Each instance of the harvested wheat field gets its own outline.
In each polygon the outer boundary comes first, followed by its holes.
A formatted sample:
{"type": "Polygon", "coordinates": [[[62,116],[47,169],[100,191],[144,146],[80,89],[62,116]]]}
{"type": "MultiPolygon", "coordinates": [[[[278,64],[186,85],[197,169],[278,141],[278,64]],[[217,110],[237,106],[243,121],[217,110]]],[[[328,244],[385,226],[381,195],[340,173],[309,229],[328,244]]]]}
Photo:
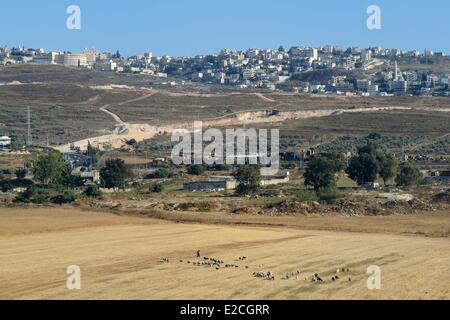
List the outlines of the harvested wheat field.
{"type": "Polygon", "coordinates": [[[431,238],[420,236],[367,233],[357,233],[271,228],[263,228],[192,224],[178,224],[143,218],[123,217],[105,213],[87,212],[66,208],[2,209],[0,211],[0,299],[450,299],[450,241],[449,237],[431,238]],[[366,268],[377,264],[382,270],[382,285],[380,290],[368,291],[366,268]],[[81,267],[81,290],[66,289],[67,269],[71,264],[81,267]],[[202,255],[223,261],[219,268],[193,264],[207,260],[195,258],[198,249],[202,255]],[[253,272],[271,272],[275,277],[275,281],[254,277],[253,272]],[[311,282],[311,276],[318,272],[324,282],[311,282]],[[331,280],[339,267],[338,281],[331,280]],[[164,257],[169,262],[161,262],[164,257]],[[287,273],[291,277],[284,280],[287,273]]]}

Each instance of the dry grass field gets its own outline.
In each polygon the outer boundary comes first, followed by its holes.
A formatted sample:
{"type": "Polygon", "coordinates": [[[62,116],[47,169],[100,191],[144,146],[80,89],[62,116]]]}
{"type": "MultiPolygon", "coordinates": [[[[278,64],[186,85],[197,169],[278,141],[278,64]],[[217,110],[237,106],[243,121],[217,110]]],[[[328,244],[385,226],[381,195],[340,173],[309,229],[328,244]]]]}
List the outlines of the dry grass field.
{"type": "Polygon", "coordinates": [[[436,238],[395,234],[305,230],[288,228],[187,224],[179,224],[146,218],[116,216],[106,213],[88,212],[67,208],[2,209],[0,211],[0,299],[267,299],[450,299],[450,241],[448,237],[436,238]],[[236,264],[240,267],[215,269],[186,263],[197,261],[195,254],[199,248],[205,256],[223,260],[229,264],[236,264]],[[382,270],[382,290],[371,291],[366,288],[366,267],[377,264],[382,270]],[[71,265],[81,266],[81,290],[66,290],[66,268],[71,265]],[[257,279],[251,275],[255,270],[275,273],[275,281],[257,279]],[[340,273],[340,281],[330,281],[336,268],[350,268],[349,273],[340,273]],[[301,270],[300,279],[281,280],[285,273],[301,270]],[[324,278],[324,283],[313,283],[306,279],[317,271],[324,278]],[[159,263],[162,257],[169,258],[169,263],[159,263]],[[241,256],[248,257],[244,262],[237,260],[241,256]]]}

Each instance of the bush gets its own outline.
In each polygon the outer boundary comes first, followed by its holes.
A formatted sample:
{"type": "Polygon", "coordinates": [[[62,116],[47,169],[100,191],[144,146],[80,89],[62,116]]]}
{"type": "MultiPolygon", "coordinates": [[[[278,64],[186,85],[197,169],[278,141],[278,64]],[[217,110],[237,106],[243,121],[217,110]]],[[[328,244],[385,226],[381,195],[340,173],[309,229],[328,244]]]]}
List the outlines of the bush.
{"type": "Polygon", "coordinates": [[[75,201],[75,196],[72,192],[68,191],[65,191],[64,193],[51,197],[50,202],[61,205],[67,203],[71,203],[75,201]]]}
{"type": "Polygon", "coordinates": [[[100,197],[102,196],[102,192],[100,190],[97,186],[88,186],[85,191],[84,194],[89,197],[100,197]]]}
{"type": "Polygon", "coordinates": [[[432,177],[426,177],[422,179],[421,179],[418,184],[422,186],[431,185],[436,183],[436,180],[432,177]]]}
{"type": "Polygon", "coordinates": [[[9,175],[13,173],[12,172],[11,170],[6,168],[7,169],[2,169],[2,173],[5,175],[9,175]]]}
{"type": "Polygon", "coordinates": [[[24,179],[26,177],[27,171],[26,169],[17,169],[15,172],[17,179],[24,179]]]}
{"type": "Polygon", "coordinates": [[[163,185],[161,184],[155,184],[151,186],[150,185],[150,189],[149,187],[150,192],[156,193],[160,193],[164,192],[164,188],[165,189],[163,185]]]}
{"type": "Polygon", "coordinates": [[[37,204],[41,204],[48,203],[50,200],[51,195],[50,194],[49,190],[42,188],[36,187],[38,188],[32,187],[31,187],[24,192],[24,201],[22,202],[29,202],[37,204]]]}
{"type": "Polygon", "coordinates": [[[210,170],[215,171],[229,171],[233,168],[229,165],[223,164],[214,164],[210,169],[210,170]]]}
{"type": "Polygon", "coordinates": [[[206,170],[206,168],[202,165],[201,165],[195,164],[197,165],[193,165],[189,166],[187,170],[188,174],[193,175],[199,175],[203,174],[206,170]]]}
{"type": "Polygon", "coordinates": [[[8,181],[6,182],[1,184],[0,190],[5,193],[10,191],[14,189],[15,188],[14,184],[8,181]]]}
{"type": "Polygon", "coordinates": [[[422,175],[419,169],[415,166],[409,163],[403,163],[400,167],[400,169],[396,179],[396,182],[398,186],[406,186],[406,187],[418,184],[419,180],[421,179],[422,175]]]}
{"type": "Polygon", "coordinates": [[[147,178],[154,179],[165,179],[170,177],[171,173],[168,169],[162,168],[160,169],[159,169],[153,173],[147,176],[147,178]]]}
{"type": "Polygon", "coordinates": [[[321,188],[316,191],[317,197],[322,201],[331,201],[344,197],[344,195],[335,188],[331,187],[329,188],[321,188]]]}
{"type": "Polygon", "coordinates": [[[302,202],[307,202],[318,201],[319,199],[315,192],[307,190],[301,190],[296,193],[296,195],[297,201],[302,202]]]}
{"type": "Polygon", "coordinates": [[[69,203],[75,201],[75,195],[70,191],[65,190],[58,187],[57,186],[53,187],[38,185],[28,187],[24,192],[18,194],[14,202],[19,203],[31,203],[38,204],[53,203],[58,204],[69,203]]]}

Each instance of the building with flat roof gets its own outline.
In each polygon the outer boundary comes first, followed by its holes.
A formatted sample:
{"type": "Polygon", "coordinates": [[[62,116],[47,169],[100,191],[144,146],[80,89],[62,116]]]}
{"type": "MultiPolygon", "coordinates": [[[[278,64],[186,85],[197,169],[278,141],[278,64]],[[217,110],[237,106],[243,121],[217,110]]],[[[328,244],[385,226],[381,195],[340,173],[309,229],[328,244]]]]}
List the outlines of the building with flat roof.
{"type": "Polygon", "coordinates": [[[0,136],[0,150],[8,150],[10,148],[12,139],[8,136],[0,136]]]}

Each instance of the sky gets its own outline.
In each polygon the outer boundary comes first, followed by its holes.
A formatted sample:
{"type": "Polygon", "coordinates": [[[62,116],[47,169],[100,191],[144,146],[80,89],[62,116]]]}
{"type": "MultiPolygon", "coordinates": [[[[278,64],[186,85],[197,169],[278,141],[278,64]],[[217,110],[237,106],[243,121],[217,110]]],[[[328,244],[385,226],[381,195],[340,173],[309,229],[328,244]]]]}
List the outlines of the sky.
{"type": "Polygon", "coordinates": [[[450,55],[450,0],[322,0],[318,1],[308,0],[138,0],[121,1],[117,0],[22,0],[18,1],[2,1],[0,8],[0,46],[6,45],[10,47],[22,45],[27,47],[80,52],[85,48],[93,48],[110,51],[120,50],[121,54],[130,55],[151,52],[155,55],[189,56],[214,53],[223,48],[242,50],[249,48],[278,48],[281,44],[287,49],[295,45],[318,46],[328,44],[338,44],[345,47],[354,45],[362,47],[377,46],[392,48],[443,51],[450,55]],[[66,21],[69,16],[66,11],[69,5],[78,5],[81,10],[81,30],[69,30],[66,26],[66,21]],[[366,11],[369,5],[378,5],[381,10],[381,30],[368,30],[366,22],[369,16],[366,11]]]}

